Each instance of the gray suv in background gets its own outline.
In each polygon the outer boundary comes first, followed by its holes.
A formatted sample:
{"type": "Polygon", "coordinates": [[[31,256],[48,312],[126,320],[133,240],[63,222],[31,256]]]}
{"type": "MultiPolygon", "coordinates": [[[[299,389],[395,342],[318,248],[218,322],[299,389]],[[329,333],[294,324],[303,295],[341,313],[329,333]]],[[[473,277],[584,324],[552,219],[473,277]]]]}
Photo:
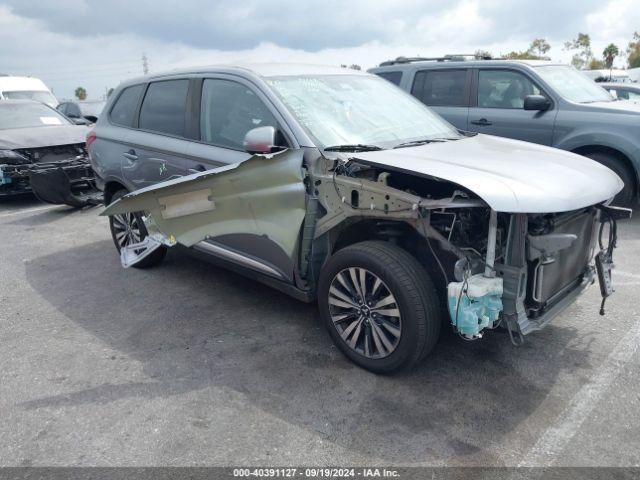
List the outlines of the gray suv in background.
{"type": "Polygon", "coordinates": [[[556,147],[586,156],[603,164],[615,171],[626,185],[614,201],[621,205],[631,205],[637,199],[640,162],[640,106],[629,102],[618,102],[604,89],[570,66],[546,61],[486,60],[467,60],[458,56],[448,56],[440,58],[400,58],[385,62],[369,71],[386,79],[413,95],[461,130],[505,137],[556,147]]]}

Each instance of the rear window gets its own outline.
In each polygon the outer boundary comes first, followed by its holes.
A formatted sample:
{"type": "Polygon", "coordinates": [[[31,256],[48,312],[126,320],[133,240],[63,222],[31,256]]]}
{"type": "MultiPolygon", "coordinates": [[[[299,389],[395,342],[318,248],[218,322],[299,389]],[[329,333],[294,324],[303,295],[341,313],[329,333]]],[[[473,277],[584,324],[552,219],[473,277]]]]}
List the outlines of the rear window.
{"type": "Polygon", "coordinates": [[[390,72],[376,72],[376,75],[396,85],[399,85],[402,78],[402,72],[398,71],[394,71],[390,72]]]}
{"type": "Polygon", "coordinates": [[[110,113],[110,118],[113,123],[124,126],[133,126],[134,122],[134,117],[140,96],[142,93],[144,86],[142,85],[135,85],[124,89],[116,101],[110,113]]]}
{"type": "Polygon", "coordinates": [[[468,104],[466,84],[467,78],[467,70],[428,70],[426,71],[420,71],[416,73],[411,93],[417,98],[427,105],[432,106],[465,106],[468,104]]]}
{"type": "Polygon", "coordinates": [[[186,108],[186,101],[188,89],[188,79],[175,80],[156,82],[150,84],[142,104],[139,120],[139,128],[178,136],[184,136],[186,108]]]}

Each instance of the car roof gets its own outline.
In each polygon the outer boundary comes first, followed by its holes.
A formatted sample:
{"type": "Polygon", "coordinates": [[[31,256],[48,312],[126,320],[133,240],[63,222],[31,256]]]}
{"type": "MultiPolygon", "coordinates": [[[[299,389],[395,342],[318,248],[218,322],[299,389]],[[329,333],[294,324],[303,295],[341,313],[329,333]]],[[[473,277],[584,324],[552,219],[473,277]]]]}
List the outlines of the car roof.
{"type": "Polygon", "coordinates": [[[239,63],[237,64],[217,64],[205,66],[183,68],[156,73],[130,79],[122,83],[127,85],[160,79],[164,77],[193,74],[208,73],[231,73],[252,74],[261,77],[292,76],[303,75],[368,75],[366,72],[345,68],[328,65],[322,65],[298,63],[239,63]]]}
{"type": "Polygon", "coordinates": [[[406,61],[401,58],[385,62],[378,67],[373,68],[368,71],[381,71],[400,70],[417,68],[421,69],[428,68],[459,67],[489,67],[515,65],[523,65],[531,67],[559,65],[567,65],[563,63],[546,60],[525,60],[503,59],[496,59],[456,60],[443,59],[429,60],[418,60],[420,59],[406,61]]]}

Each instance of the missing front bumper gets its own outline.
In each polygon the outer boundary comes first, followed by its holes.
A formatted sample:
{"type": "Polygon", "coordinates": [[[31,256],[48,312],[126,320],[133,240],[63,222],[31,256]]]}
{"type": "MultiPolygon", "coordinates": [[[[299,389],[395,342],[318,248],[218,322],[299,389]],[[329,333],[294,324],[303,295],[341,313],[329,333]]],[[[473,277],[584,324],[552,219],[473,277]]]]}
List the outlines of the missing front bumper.
{"type": "Polygon", "coordinates": [[[10,196],[28,193],[32,193],[43,202],[54,204],[64,204],[79,208],[91,205],[99,205],[102,201],[102,194],[95,188],[94,174],[86,157],[83,155],[59,161],[34,163],[18,165],[0,165],[0,196],[10,196]]]}

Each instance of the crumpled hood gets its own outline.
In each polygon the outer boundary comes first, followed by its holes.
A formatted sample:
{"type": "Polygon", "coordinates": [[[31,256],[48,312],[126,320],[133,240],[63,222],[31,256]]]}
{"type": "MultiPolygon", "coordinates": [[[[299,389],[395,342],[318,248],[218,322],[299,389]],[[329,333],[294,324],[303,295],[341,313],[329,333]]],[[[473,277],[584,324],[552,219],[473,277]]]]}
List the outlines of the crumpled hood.
{"type": "Polygon", "coordinates": [[[70,125],[61,125],[59,126],[47,126],[27,128],[11,129],[0,130],[0,149],[16,149],[44,147],[62,145],[84,143],[89,130],[86,126],[70,125]]]}
{"type": "Polygon", "coordinates": [[[419,176],[434,177],[455,183],[475,193],[496,211],[519,213],[543,213],[571,211],[599,203],[612,198],[623,188],[623,182],[613,171],[590,159],[558,149],[504,138],[479,134],[459,140],[398,149],[357,153],[351,157],[369,164],[419,176]]]}

